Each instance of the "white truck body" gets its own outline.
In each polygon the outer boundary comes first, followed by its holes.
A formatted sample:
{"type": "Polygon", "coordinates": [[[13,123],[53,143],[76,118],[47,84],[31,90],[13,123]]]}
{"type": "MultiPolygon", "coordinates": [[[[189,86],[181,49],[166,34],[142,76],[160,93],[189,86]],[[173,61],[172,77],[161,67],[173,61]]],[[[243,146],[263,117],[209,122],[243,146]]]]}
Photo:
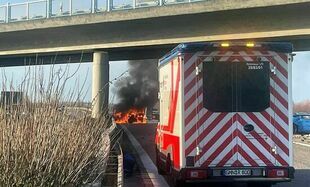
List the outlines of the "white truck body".
{"type": "Polygon", "coordinates": [[[160,105],[160,121],[156,133],[157,165],[161,173],[171,174],[176,180],[191,181],[199,180],[216,181],[231,180],[273,182],[289,181],[294,175],[292,148],[292,97],[291,84],[292,60],[292,46],[287,43],[221,43],[194,43],[192,44],[181,44],[159,61],[159,77],[160,89],[159,93],[160,105]]]}

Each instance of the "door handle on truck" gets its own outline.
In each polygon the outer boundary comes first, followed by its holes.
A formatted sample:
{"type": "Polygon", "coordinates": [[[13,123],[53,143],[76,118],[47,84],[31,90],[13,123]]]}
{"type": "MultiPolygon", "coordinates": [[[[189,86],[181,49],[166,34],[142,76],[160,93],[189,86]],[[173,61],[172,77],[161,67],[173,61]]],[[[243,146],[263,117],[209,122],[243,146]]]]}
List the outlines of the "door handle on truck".
{"type": "Polygon", "coordinates": [[[196,67],[196,75],[198,76],[202,71],[202,63],[197,66],[196,67]]]}
{"type": "Polygon", "coordinates": [[[271,74],[272,72],[275,76],[276,74],[276,70],[277,70],[276,66],[273,66],[271,69],[271,74]]]}

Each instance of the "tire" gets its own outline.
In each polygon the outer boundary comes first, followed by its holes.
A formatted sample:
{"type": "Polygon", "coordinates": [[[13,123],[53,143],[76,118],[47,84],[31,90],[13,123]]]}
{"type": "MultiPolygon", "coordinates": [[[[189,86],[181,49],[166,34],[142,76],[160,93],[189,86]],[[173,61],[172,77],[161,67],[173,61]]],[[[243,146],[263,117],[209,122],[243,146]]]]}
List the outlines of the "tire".
{"type": "Polygon", "coordinates": [[[158,174],[162,175],[166,175],[166,172],[160,167],[159,163],[159,159],[157,147],[155,148],[156,150],[156,165],[158,174]]]}
{"type": "Polygon", "coordinates": [[[168,153],[166,159],[165,172],[170,175],[172,174],[172,167],[171,162],[170,153],[168,153]]]}
{"type": "Polygon", "coordinates": [[[178,177],[174,174],[171,174],[170,181],[171,179],[170,186],[171,187],[183,187],[185,184],[185,182],[176,178],[178,177]]]}
{"type": "Polygon", "coordinates": [[[170,187],[183,187],[185,183],[185,182],[179,179],[178,177],[178,175],[179,177],[178,172],[174,171],[172,166],[171,164],[170,156],[169,155],[169,159],[170,161],[167,163],[170,163],[170,167],[169,171],[170,170],[169,174],[168,181],[170,187]]]}
{"type": "Polygon", "coordinates": [[[298,128],[296,124],[293,124],[293,134],[298,134],[299,132],[298,128]]]}
{"type": "Polygon", "coordinates": [[[158,174],[162,175],[166,175],[165,171],[164,171],[159,167],[157,165],[157,168],[158,174]]]}

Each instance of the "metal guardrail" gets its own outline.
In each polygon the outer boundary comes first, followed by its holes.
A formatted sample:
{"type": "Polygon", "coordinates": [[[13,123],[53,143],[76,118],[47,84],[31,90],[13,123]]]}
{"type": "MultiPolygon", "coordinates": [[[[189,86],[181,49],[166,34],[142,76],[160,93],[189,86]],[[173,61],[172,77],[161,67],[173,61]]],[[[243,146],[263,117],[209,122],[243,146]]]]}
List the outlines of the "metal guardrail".
{"type": "Polygon", "coordinates": [[[118,156],[118,166],[117,181],[117,187],[123,187],[124,185],[124,176],[123,161],[124,158],[122,157],[124,157],[121,146],[120,145],[121,144],[118,144],[119,146],[120,154],[118,156]]]}
{"type": "Polygon", "coordinates": [[[117,163],[116,165],[115,163],[109,164],[108,163],[107,168],[109,168],[109,172],[105,172],[104,175],[110,176],[114,176],[115,184],[116,187],[123,187],[124,185],[124,179],[123,160],[123,153],[122,148],[120,143],[122,140],[123,132],[122,128],[120,128],[115,124],[113,120],[112,121],[112,125],[109,129],[108,131],[110,135],[110,154],[109,159],[112,160],[114,159],[117,163]],[[112,170],[116,169],[115,170],[115,171],[112,170]]]}
{"type": "Polygon", "coordinates": [[[206,0],[121,0],[121,3],[117,0],[38,0],[21,3],[16,3],[12,4],[8,3],[5,5],[0,5],[0,23],[8,23],[20,21],[24,21],[40,19],[46,19],[54,17],[71,16],[73,15],[88,14],[104,12],[108,12],[116,10],[124,10],[140,8],[149,7],[162,6],[171,5],[169,4],[189,3],[199,1],[208,1],[206,0]]]}
{"type": "MultiPolygon", "coordinates": [[[[112,182],[112,184],[114,183],[116,187],[123,187],[124,185],[123,157],[123,153],[122,148],[120,142],[122,141],[123,131],[123,130],[116,125],[112,119],[111,123],[112,122],[111,126],[107,129],[107,133],[109,136],[109,142],[110,146],[109,146],[103,151],[105,152],[104,156],[107,156],[107,161],[104,170],[103,176],[113,176],[113,178],[108,178],[108,182],[112,182]]],[[[97,178],[99,179],[91,183],[79,186],[80,187],[108,187],[112,186],[108,184],[101,179],[103,178],[97,178]]]]}

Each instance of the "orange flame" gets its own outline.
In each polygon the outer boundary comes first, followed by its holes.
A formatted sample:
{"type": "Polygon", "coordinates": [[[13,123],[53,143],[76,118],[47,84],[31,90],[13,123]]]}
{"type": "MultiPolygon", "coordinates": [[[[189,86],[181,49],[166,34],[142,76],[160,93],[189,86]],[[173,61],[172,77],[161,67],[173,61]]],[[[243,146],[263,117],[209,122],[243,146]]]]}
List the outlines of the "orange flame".
{"type": "Polygon", "coordinates": [[[120,124],[134,123],[135,124],[143,124],[147,123],[147,119],[145,113],[145,109],[140,109],[132,108],[125,112],[115,112],[113,116],[115,121],[115,123],[120,124]]]}

